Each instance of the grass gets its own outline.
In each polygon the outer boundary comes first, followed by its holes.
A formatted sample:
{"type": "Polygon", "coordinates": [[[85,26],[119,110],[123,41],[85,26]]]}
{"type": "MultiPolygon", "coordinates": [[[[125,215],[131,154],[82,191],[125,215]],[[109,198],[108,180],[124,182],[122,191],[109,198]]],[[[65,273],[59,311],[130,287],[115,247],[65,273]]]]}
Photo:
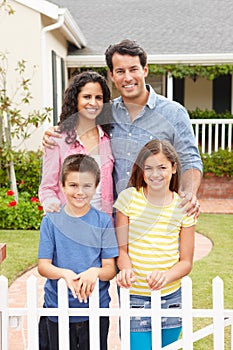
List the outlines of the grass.
{"type": "MultiPolygon", "coordinates": [[[[208,256],[194,263],[194,266],[190,276],[193,282],[193,308],[212,308],[212,281],[214,277],[218,276],[224,281],[224,308],[233,309],[232,289],[233,281],[232,267],[233,255],[233,215],[225,215],[201,214],[197,226],[197,232],[201,233],[210,238],[213,243],[213,248],[208,256]]],[[[194,350],[205,350],[213,349],[213,339],[212,335],[194,343],[194,350]]],[[[212,319],[194,319],[194,329],[197,330],[211,323],[212,319]]],[[[230,349],[230,330],[229,327],[225,329],[225,350],[230,349]]]]}
{"type": "Polygon", "coordinates": [[[35,231],[13,230],[0,230],[0,243],[6,243],[6,253],[7,257],[0,265],[0,275],[3,275],[8,278],[9,285],[19,276],[26,270],[37,264],[37,254],[39,239],[39,231],[35,231]]]}
{"type": "MultiPolygon", "coordinates": [[[[197,228],[197,232],[201,233],[210,238],[214,245],[212,250],[208,256],[194,263],[194,266],[190,276],[193,282],[193,308],[212,308],[212,279],[218,275],[224,282],[224,302],[225,308],[233,309],[233,302],[231,289],[233,284],[232,264],[233,258],[233,215],[229,215],[201,214],[198,221],[197,228]]],[[[0,243],[7,243],[7,258],[0,266],[0,273],[8,278],[10,284],[24,271],[33,266],[37,263],[37,251],[39,240],[39,231],[22,231],[6,230],[0,232],[0,243]]],[[[213,349],[213,341],[211,335],[193,344],[195,350],[208,350],[213,349]]],[[[197,330],[210,323],[210,319],[199,319],[194,319],[194,329],[197,330]]],[[[226,329],[225,336],[225,350],[230,349],[230,329],[226,329]]]]}

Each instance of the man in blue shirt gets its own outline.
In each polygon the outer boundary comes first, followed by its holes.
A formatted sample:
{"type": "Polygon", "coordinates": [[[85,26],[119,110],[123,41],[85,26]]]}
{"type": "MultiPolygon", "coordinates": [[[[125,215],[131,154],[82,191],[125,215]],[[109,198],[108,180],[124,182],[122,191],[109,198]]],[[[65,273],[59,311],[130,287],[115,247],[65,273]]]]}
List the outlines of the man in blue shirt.
{"type": "Polygon", "coordinates": [[[183,106],[160,95],[156,94],[151,85],[146,85],[145,80],[148,74],[147,56],[145,51],[134,41],[128,40],[124,40],[117,44],[109,46],[105,53],[107,65],[109,69],[110,77],[121,96],[113,100],[113,128],[111,134],[111,142],[113,154],[115,160],[114,179],[115,187],[117,194],[121,191],[126,188],[131,172],[132,166],[141,147],[151,140],[155,138],[162,140],[168,140],[175,148],[179,155],[181,161],[182,169],[181,190],[186,198],[184,201],[190,200],[189,213],[199,213],[199,206],[196,196],[201,181],[202,173],[202,163],[196,143],[192,126],[187,111],[183,106]]]}

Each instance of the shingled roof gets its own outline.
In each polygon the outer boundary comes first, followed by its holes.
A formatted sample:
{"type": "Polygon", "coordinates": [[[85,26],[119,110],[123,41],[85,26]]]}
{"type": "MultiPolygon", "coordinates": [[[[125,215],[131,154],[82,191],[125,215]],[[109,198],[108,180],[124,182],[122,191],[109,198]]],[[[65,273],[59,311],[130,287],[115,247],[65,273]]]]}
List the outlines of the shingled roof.
{"type": "Polygon", "coordinates": [[[148,54],[204,54],[233,53],[233,0],[166,0],[162,1],[154,0],[52,0],[51,2],[60,6],[68,8],[87,40],[87,45],[84,49],[78,50],[70,48],[69,54],[82,55],[103,55],[109,44],[117,42],[125,38],[136,40],[144,47],[148,54]]]}

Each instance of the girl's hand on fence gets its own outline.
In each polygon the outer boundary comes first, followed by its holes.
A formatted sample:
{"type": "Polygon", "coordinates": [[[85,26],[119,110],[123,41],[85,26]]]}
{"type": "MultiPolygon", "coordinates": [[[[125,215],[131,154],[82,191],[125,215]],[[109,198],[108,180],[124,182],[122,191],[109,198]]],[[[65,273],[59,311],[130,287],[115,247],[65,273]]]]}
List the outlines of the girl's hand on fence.
{"type": "Polygon", "coordinates": [[[92,293],[94,289],[99,273],[99,268],[92,267],[85,271],[77,275],[74,279],[75,287],[75,291],[79,301],[82,302],[87,303],[87,299],[92,293]]]}
{"type": "Polygon", "coordinates": [[[153,272],[147,275],[147,277],[148,287],[152,290],[159,290],[164,287],[167,283],[166,273],[163,271],[154,270],[153,272]]]}
{"type": "Polygon", "coordinates": [[[135,282],[135,277],[134,273],[132,269],[123,269],[117,274],[116,279],[118,286],[125,288],[129,288],[131,287],[133,282],[135,282]]]}

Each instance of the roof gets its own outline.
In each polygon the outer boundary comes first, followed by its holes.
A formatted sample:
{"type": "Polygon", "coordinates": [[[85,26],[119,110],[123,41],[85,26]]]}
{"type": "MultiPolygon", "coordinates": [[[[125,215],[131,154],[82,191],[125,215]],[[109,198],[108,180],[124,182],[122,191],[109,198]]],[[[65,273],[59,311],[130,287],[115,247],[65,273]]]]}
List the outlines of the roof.
{"type": "Polygon", "coordinates": [[[109,44],[115,43],[126,38],[138,41],[143,47],[149,55],[167,55],[214,54],[218,54],[233,53],[232,17],[233,11],[233,0],[165,0],[163,1],[153,0],[53,0],[50,2],[59,6],[68,8],[75,21],[76,21],[87,41],[86,47],[80,50],[70,50],[69,54],[74,55],[103,55],[109,44]]]}

